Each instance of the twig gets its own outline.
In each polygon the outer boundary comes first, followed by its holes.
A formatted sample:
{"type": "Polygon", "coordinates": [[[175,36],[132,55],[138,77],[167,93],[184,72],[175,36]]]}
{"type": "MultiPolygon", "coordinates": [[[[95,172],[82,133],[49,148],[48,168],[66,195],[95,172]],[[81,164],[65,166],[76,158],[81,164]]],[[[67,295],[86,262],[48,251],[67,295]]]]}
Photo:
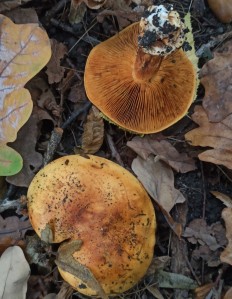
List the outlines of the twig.
{"type": "MultiPolygon", "coordinates": [[[[98,23],[96,22],[92,24],[83,34],[71,48],[69,49],[68,54],[76,47],[76,45],[86,36],[84,35],[88,35],[86,34],[98,23]]],[[[90,38],[89,36],[85,37],[89,39],[90,38]]],[[[92,41],[91,44],[92,46],[92,41]]]]}
{"type": "Polygon", "coordinates": [[[190,271],[191,271],[191,273],[199,286],[201,285],[201,283],[192,267],[192,266],[187,256],[185,255],[184,254],[185,259],[190,271]]]}
{"type": "Polygon", "coordinates": [[[65,121],[61,127],[62,129],[66,129],[69,124],[70,126],[71,121],[72,122],[81,114],[88,111],[90,108],[92,104],[89,102],[87,102],[82,109],[74,111],[69,118],[65,121]]]}
{"type": "MultiPolygon", "coordinates": [[[[200,163],[202,179],[203,196],[203,205],[202,218],[205,219],[206,202],[206,198],[205,181],[203,166],[203,164],[200,160],[200,163]]],[[[201,275],[202,285],[204,282],[204,274],[205,264],[203,259],[202,258],[202,264],[201,275]]]]}
{"type": "Polygon", "coordinates": [[[59,0],[52,8],[51,10],[47,11],[46,16],[47,20],[51,19],[54,16],[66,6],[66,4],[70,2],[70,0],[59,0]]]}
{"type": "Polygon", "coordinates": [[[59,127],[56,127],[52,132],[51,137],[48,144],[46,153],[45,153],[44,157],[43,166],[47,165],[52,159],[59,143],[60,143],[63,133],[63,129],[59,127]]]}
{"type": "Polygon", "coordinates": [[[59,29],[60,29],[71,34],[80,39],[76,42],[78,43],[81,40],[85,41],[85,42],[90,44],[92,45],[96,45],[100,43],[100,41],[90,36],[86,36],[85,37],[86,33],[80,37],[79,36],[74,30],[73,27],[72,27],[65,23],[57,20],[53,18],[52,17],[50,21],[52,25],[53,25],[59,29]]]}
{"type": "Polygon", "coordinates": [[[109,147],[111,151],[112,156],[118,163],[120,165],[123,167],[124,167],[124,164],[116,148],[112,138],[110,134],[106,133],[106,136],[109,147]]]}

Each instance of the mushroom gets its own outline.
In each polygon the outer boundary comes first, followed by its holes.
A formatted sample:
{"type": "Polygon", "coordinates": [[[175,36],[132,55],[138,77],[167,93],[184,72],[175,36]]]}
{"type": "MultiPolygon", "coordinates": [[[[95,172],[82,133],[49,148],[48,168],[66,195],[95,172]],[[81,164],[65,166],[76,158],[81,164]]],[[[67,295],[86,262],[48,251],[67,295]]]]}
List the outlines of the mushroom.
{"type": "Polygon", "coordinates": [[[228,23],[232,22],[232,1],[230,0],[208,0],[208,2],[209,6],[217,18],[223,23],[228,23]]]}
{"type": "Polygon", "coordinates": [[[110,121],[127,130],[137,133],[147,134],[160,131],[174,124],[184,116],[195,97],[197,82],[196,68],[189,59],[185,52],[180,48],[184,43],[186,47],[185,36],[187,30],[178,13],[174,11],[172,5],[150,6],[141,21],[131,25],[112,37],[93,48],[88,57],[85,69],[84,79],[86,92],[89,99],[110,121]]]}
{"type": "Polygon", "coordinates": [[[63,242],[59,248],[56,262],[61,275],[73,288],[86,295],[98,295],[105,299],[109,295],[121,293],[134,286],[145,274],[152,259],[154,250],[156,221],[152,202],[140,182],[129,172],[115,163],[106,159],[90,155],[85,157],[78,155],[70,155],[58,159],[50,163],[40,170],[34,178],[28,189],[28,208],[31,224],[38,235],[46,242],[55,243],[63,242]]]}

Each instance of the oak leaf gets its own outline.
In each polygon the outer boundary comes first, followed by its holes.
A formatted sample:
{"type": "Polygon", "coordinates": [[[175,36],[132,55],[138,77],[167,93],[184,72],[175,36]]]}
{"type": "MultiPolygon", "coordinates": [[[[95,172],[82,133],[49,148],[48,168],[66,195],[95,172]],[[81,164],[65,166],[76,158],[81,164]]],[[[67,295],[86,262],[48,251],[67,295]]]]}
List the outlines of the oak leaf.
{"type": "Polygon", "coordinates": [[[226,237],[228,240],[228,244],[227,246],[221,254],[220,258],[222,262],[232,265],[232,208],[225,208],[222,212],[222,216],[225,222],[226,230],[226,237]]]}
{"type": "Polygon", "coordinates": [[[7,142],[13,142],[16,138],[18,131],[28,119],[32,110],[32,103],[30,94],[28,90],[23,86],[45,66],[49,59],[51,54],[50,43],[46,33],[43,29],[39,28],[38,24],[24,24],[16,25],[7,17],[0,15],[0,96],[0,158],[0,175],[5,175],[6,170],[4,165],[6,161],[11,166],[8,174],[11,175],[18,172],[22,166],[22,159],[15,151],[11,161],[5,155],[5,150],[7,142]],[[21,160],[21,164],[14,165],[14,160],[21,160]]]}
{"type": "Polygon", "coordinates": [[[200,160],[216,164],[220,164],[225,166],[230,169],[232,169],[232,113],[220,122],[210,122],[204,108],[200,106],[196,106],[194,113],[192,116],[193,121],[197,123],[199,126],[198,128],[194,129],[186,134],[185,135],[186,140],[195,146],[208,147],[212,148],[199,154],[198,156],[200,160]]]}
{"type": "Polygon", "coordinates": [[[220,122],[232,113],[232,88],[231,90],[232,82],[232,78],[231,74],[232,66],[232,40],[230,40],[221,47],[221,48],[214,52],[214,58],[206,63],[203,67],[200,74],[201,82],[205,88],[205,95],[203,101],[203,106],[208,116],[209,121],[214,122],[220,122]]]}
{"type": "Polygon", "coordinates": [[[99,111],[96,107],[92,107],[87,117],[87,122],[83,125],[84,131],[82,135],[82,149],[85,154],[93,154],[97,152],[100,148],[103,142],[104,136],[104,124],[103,120],[99,111]]]}
{"type": "Polygon", "coordinates": [[[0,283],[0,298],[3,299],[15,298],[20,299],[25,299],[27,290],[27,281],[29,277],[30,272],[30,268],[26,260],[22,250],[19,246],[14,246],[8,248],[2,255],[0,261],[0,274],[1,278],[0,283]]]}
{"type": "Polygon", "coordinates": [[[193,159],[189,157],[186,153],[180,153],[176,150],[174,146],[170,144],[167,140],[160,140],[160,141],[149,135],[142,138],[138,136],[134,137],[131,141],[127,142],[127,146],[128,146],[144,159],[146,159],[151,154],[156,155],[156,158],[165,162],[175,170],[178,172],[185,173],[192,170],[196,169],[195,163],[193,159]]]}
{"type": "Polygon", "coordinates": [[[145,160],[138,156],[134,159],[131,166],[133,171],[146,190],[156,203],[159,207],[163,214],[167,222],[176,235],[180,238],[182,231],[182,227],[180,223],[174,221],[169,213],[176,203],[184,203],[185,199],[181,192],[174,187],[174,175],[172,169],[165,163],[159,160],[155,160],[154,156],[151,155],[145,160]]]}
{"type": "Polygon", "coordinates": [[[50,60],[47,65],[47,69],[46,72],[48,76],[48,80],[49,84],[58,83],[62,80],[63,76],[64,76],[65,68],[60,65],[60,62],[61,60],[67,52],[67,47],[62,43],[57,42],[55,39],[51,39],[52,55],[50,60]]]}

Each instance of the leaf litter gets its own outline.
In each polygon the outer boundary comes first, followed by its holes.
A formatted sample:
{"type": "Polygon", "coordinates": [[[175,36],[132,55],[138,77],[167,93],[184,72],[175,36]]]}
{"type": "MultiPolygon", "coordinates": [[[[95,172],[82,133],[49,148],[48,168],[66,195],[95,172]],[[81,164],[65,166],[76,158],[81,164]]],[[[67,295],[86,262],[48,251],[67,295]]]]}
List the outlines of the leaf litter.
{"type": "MultiPolygon", "coordinates": [[[[221,277],[225,272],[222,262],[231,264],[231,210],[229,205],[231,194],[230,152],[231,126],[230,76],[231,40],[213,52],[215,57],[204,64],[201,70],[201,82],[205,89],[205,95],[202,101],[202,106],[196,106],[192,119],[185,118],[185,127],[172,126],[172,139],[167,131],[142,137],[127,133],[106,122],[95,113],[86,110],[75,118],[65,129],[61,139],[56,146],[51,158],[74,153],[77,147],[88,153],[94,153],[118,162],[129,170],[133,170],[154,200],[158,222],[155,256],[160,259],[164,256],[168,257],[169,262],[156,264],[155,271],[149,273],[141,283],[123,296],[127,298],[143,297],[166,298],[173,296],[177,298],[194,298],[191,289],[195,289],[196,298],[217,298],[229,296],[226,292],[232,284],[225,273],[223,284],[221,277]],[[222,201],[228,208],[223,211],[224,224],[220,217],[210,222],[207,213],[214,214],[214,209],[210,210],[211,202],[216,199],[209,196],[210,192],[222,201]],[[208,210],[204,217],[193,212],[194,220],[189,221],[188,202],[195,206],[192,200],[197,200],[203,211],[208,210]],[[192,199],[192,192],[182,192],[187,185],[189,191],[194,191],[195,182],[202,182],[202,190],[198,191],[198,198],[192,199]],[[192,130],[194,120],[201,126],[192,130]],[[200,165],[196,155],[200,152],[198,159],[208,162],[200,165]],[[186,185],[175,184],[178,178],[186,185]],[[223,165],[222,172],[215,165],[223,165]],[[215,182],[214,186],[210,185],[212,177],[215,182]],[[191,141],[191,146],[184,140],[184,134],[187,141],[191,141]],[[110,147],[106,146],[110,135],[110,147]],[[221,274],[217,276],[217,268],[221,274]],[[207,147],[205,152],[201,147],[207,147]]],[[[32,97],[34,109],[32,116],[38,120],[32,124],[28,121],[16,135],[15,148],[22,155],[24,163],[22,171],[23,177],[15,175],[7,178],[7,187],[14,186],[18,192],[24,192],[33,176],[41,166],[41,157],[45,156],[47,147],[51,144],[51,131],[55,129],[59,130],[63,123],[71,117],[73,112],[81,110],[87,102],[83,82],[84,63],[92,43],[77,39],[77,47],[68,54],[65,48],[70,49],[75,39],[75,34],[100,42],[138,19],[144,9],[152,1],[108,1],[105,6],[98,10],[87,10],[81,24],[69,26],[67,6],[64,11],[48,3],[46,7],[51,7],[46,16],[42,16],[40,9],[36,9],[53,42],[51,63],[27,84],[32,97]],[[94,18],[99,22],[88,31],[94,18]],[[54,25],[59,18],[59,28],[54,25]],[[73,30],[71,36],[65,30],[73,30]]],[[[55,248],[48,245],[43,247],[30,228],[22,226],[26,216],[12,216],[12,209],[19,209],[15,203],[15,194],[4,190],[2,198],[10,196],[12,203],[7,210],[0,201],[1,219],[3,234],[0,240],[0,253],[18,244],[24,251],[33,270],[28,283],[28,296],[33,299],[64,298],[74,298],[72,289],[60,283],[53,256],[55,248]],[[46,277],[42,274],[47,271],[46,277]]],[[[19,6],[19,12],[13,17],[18,23],[27,24],[23,9],[19,6]]],[[[176,5],[184,6],[185,10],[191,9],[196,12],[196,4],[192,6],[177,1],[176,5]]],[[[212,29],[202,18],[201,25],[212,34],[212,29]]],[[[34,12],[29,12],[32,24],[36,20],[34,12]]],[[[216,23],[209,13],[211,25],[216,23]]],[[[10,147],[4,142],[5,149],[10,152],[10,147]]],[[[201,44],[208,41],[199,39],[201,44]]],[[[195,34],[197,42],[200,36],[195,34]]]]}

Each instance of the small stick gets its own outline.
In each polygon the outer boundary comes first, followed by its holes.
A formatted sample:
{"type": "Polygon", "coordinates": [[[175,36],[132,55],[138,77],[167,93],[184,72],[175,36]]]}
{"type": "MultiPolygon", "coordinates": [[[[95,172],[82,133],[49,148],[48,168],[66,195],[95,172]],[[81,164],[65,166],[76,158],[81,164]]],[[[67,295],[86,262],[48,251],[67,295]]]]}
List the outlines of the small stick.
{"type": "Polygon", "coordinates": [[[69,124],[70,126],[70,123],[74,121],[79,115],[85,112],[89,112],[88,111],[92,105],[90,102],[87,102],[82,109],[74,111],[69,118],[65,121],[61,127],[62,129],[66,129],[69,124]]]}
{"type": "Polygon", "coordinates": [[[56,127],[52,132],[47,148],[47,150],[44,156],[43,165],[44,166],[48,164],[52,159],[59,143],[60,143],[63,133],[63,129],[59,127],[56,127]]]}
{"type": "Polygon", "coordinates": [[[46,16],[46,17],[48,20],[52,18],[54,16],[66,6],[66,4],[67,4],[71,1],[69,0],[59,0],[52,8],[51,10],[47,11],[46,16]]]}
{"type": "MultiPolygon", "coordinates": [[[[71,34],[79,39],[76,43],[71,49],[81,40],[85,41],[85,42],[90,44],[92,45],[96,45],[100,43],[100,41],[88,35],[89,36],[84,36],[89,32],[85,32],[80,38],[78,35],[74,30],[72,27],[65,23],[57,20],[53,18],[50,21],[52,25],[53,25],[59,29],[60,29],[71,34]]],[[[89,30],[93,27],[92,25],[89,30]]],[[[93,24],[96,25],[96,23],[93,24]]],[[[69,51],[71,51],[70,49],[69,51]]]]}
{"type": "Polygon", "coordinates": [[[116,160],[119,164],[120,165],[123,167],[124,167],[124,164],[116,148],[112,138],[110,134],[106,133],[106,136],[109,147],[111,151],[112,157],[116,159],[116,160]]]}

